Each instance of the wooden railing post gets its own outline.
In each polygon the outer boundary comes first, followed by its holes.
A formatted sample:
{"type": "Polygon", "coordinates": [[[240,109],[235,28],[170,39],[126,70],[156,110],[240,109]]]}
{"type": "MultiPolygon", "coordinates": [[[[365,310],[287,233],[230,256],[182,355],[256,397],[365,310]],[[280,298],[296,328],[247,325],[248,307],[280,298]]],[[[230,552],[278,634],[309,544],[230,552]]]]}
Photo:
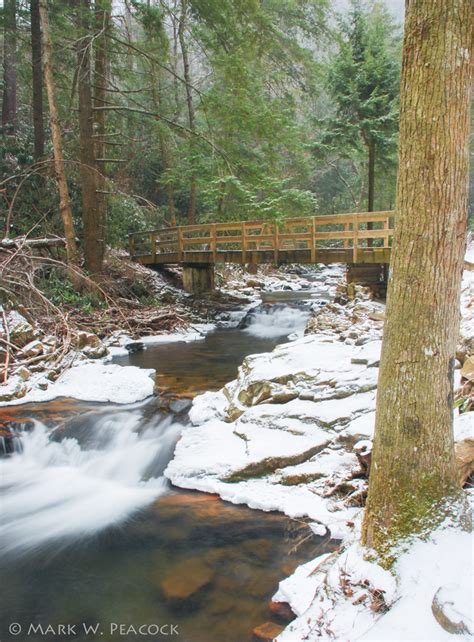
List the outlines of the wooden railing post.
{"type": "Polygon", "coordinates": [[[359,224],[358,219],[356,214],[353,218],[353,263],[357,263],[358,253],[358,238],[359,224]]]}
{"type": "MultiPolygon", "coordinates": [[[[343,244],[344,249],[350,248],[349,247],[349,239],[344,239],[343,244]]],[[[346,232],[350,231],[349,228],[349,224],[344,224],[343,228],[344,232],[346,232]]]]}
{"type": "Polygon", "coordinates": [[[216,263],[217,254],[216,239],[216,224],[212,224],[210,230],[210,234],[211,240],[210,249],[212,252],[213,262],[216,263]]]}
{"type": "MultiPolygon", "coordinates": [[[[389,247],[389,237],[387,233],[383,238],[383,246],[387,248],[389,247]]],[[[384,230],[388,230],[389,228],[389,218],[387,217],[383,223],[383,228],[384,230]]]]}
{"type": "Polygon", "coordinates": [[[178,234],[178,249],[179,261],[183,263],[184,258],[184,254],[182,238],[182,229],[183,228],[179,227],[177,228],[178,234]]]}
{"type": "Polygon", "coordinates": [[[311,230],[311,263],[315,264],[316,260],[316,237],[315,239],[316,233],[316,220],[314,216],[312,217],[311,230]]]}
{"type": "Polygon", "coordinates": [[[241,236],[242,258],[242,263],[244,266],[247,262],[247,243],[246,230],[245,223],[244,221],[241,225],[241,236]]]}
{"type": "Polygon", "coordinates": [[[279,236],[278,231],[279,233],[278,223],[274,223],[274,259],[275,265],[278,265],[279,251],[279,236]]]}
{"type": "Polygon", "coordinates": [[[154,264],[156,261],[156,240],[157,238],[156,233],[152,233],[151,236],[151,248],[152,260],[154,264]]]}

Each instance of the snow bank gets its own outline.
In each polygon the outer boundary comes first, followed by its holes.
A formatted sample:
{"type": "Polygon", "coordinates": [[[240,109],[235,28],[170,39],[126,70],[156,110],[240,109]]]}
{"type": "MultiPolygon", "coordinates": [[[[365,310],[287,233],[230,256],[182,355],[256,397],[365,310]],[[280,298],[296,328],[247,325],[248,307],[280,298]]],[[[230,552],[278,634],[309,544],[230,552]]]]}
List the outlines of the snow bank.
{"type": "MultiPolygon", "coordinates": [[[[340,640],[345,642],[390,640],[398,642],[405,641],[443,642],[451,640],[473,640],[468,633],[451,633],[441,626],[433,613],[433,599],[436,593],[443,606],[443,611],[454,622],[462,622],[473,632],[472,534],[449,527],[440,527],[427,541],[417,540],[408,551],[401,554],[390,573],[368,559],[369,551],[354,541],[341,554],[323,555],[299,567],[294,574],[281,582],[273,601],[287,601],[298,618],[277,638],[277,642],[323,641],[340,640]]],[[[360,521],[351,536],[356,541],[360,535],[360,521]]]]}
{"type": "Polygon", "coordinates": [[[149,369],[147,370],[132,366],[122,367],[114,364],[108,365],[98,362],[83,362],[64,371],[57,381],[48,383],[47,389],[33,388],[24,397],[9,402],[4,405],[15,405],[32,402],[44,402],[60,397],[65,397],[94,402],[106,402],[127,404],[140,401],[153,394],[154,386],[153,377],[156,371],[149,369]]]}
{"type": "Polygon", "coordinates": [[[271,353],[249,356],[240,369],[238,379],[216,393],[206,393],[195,399],[190,414],[193,425],[185,428],[165,474],[176,486],[218,494],[227,501],[267,511],[279,510],[292,517],[308,516],[330,528],[333,538],[347,534],[347,522],[355,518],[359,508],[344,505],[343,498],[327,498],[328,482],[342,480],[359,467],[356,456],[342,447],[341,439],[347,434],[370,435],[375,404],[375,386],[378,370],[370,364],[379,358],[380,341],[372,342],[360,347],[322,340],[315,334],[280,346],[271,353]],[[252,396],[261,384],[273,383],[275,396],[262,401],[252,396]],[[231,422],[227,413],[238,404],[240,408],[238,417],[231,422]],[[355,431],[356,421],[362,421],[367,428],[355,431]]]}

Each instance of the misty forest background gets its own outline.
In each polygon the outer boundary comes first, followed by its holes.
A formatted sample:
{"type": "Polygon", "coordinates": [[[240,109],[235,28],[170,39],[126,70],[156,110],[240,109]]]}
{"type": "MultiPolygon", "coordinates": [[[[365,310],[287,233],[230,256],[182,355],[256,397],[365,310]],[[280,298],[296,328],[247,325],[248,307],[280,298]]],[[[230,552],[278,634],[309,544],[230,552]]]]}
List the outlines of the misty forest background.
{"type": "MultiPolygon", "coordinates": [[[[394,208],[397,163],[397,140],[401,25],[382,2],[351,1],[341,14],[326,0],[96,0],[47,2],[51,35],[53,79],[76,235],[84,246],[91,233],[105,245],[125,248],[129,232],[178,223],[264,218],[280,220],[287,217],[394,208]]],[[[63,234],[52,156],[49,113],[42,71],[40,0],[5,0],[2,13],[3,55],[0,224],[4,236],[63,234]]],[[[101,271],[101,255],[89,264],[90,272],[101,271]]]]}

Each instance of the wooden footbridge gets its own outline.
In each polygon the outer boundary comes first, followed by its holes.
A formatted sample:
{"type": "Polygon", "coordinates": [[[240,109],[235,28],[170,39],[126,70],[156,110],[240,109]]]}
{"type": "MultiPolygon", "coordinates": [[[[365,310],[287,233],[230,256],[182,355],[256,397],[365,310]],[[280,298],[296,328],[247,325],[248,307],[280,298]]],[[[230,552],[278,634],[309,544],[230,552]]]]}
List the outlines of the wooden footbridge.
{"type": "Polygon", "coordinates": [[[178,264],[183,266],[184,284],[186,289],[196,293],[213,287],[213,266],[217,263],[224,262],[240,264],[279,264],[345,263],[350,266],[375,267],[389,263],[394,226],[394,211],[384,211],[320,216],[287,219],[283,223],[263,221],[247,221],[197,224],[166,228],[130,234],[129,240],[131,258],[150,267],[178,264]]]}

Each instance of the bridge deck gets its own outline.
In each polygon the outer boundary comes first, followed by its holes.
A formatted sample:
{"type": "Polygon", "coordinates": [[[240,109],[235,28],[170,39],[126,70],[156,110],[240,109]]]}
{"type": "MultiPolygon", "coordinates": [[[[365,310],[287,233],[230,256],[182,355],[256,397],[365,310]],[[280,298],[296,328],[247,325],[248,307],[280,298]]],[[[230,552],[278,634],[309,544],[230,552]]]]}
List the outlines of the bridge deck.
{"type": "Polygon", "coordinates": [[[394,228],[394,211],[332,215],[289,219],[280,224],[274,222],[252,221],[188,225],[130,234],[130,256],[135,260],[146,265],[183,264],[212,264],[223,262],[242,264],[253,263],[257,264],[268,263],[278,264],[291,263],[389,263],[394,228]]]}

